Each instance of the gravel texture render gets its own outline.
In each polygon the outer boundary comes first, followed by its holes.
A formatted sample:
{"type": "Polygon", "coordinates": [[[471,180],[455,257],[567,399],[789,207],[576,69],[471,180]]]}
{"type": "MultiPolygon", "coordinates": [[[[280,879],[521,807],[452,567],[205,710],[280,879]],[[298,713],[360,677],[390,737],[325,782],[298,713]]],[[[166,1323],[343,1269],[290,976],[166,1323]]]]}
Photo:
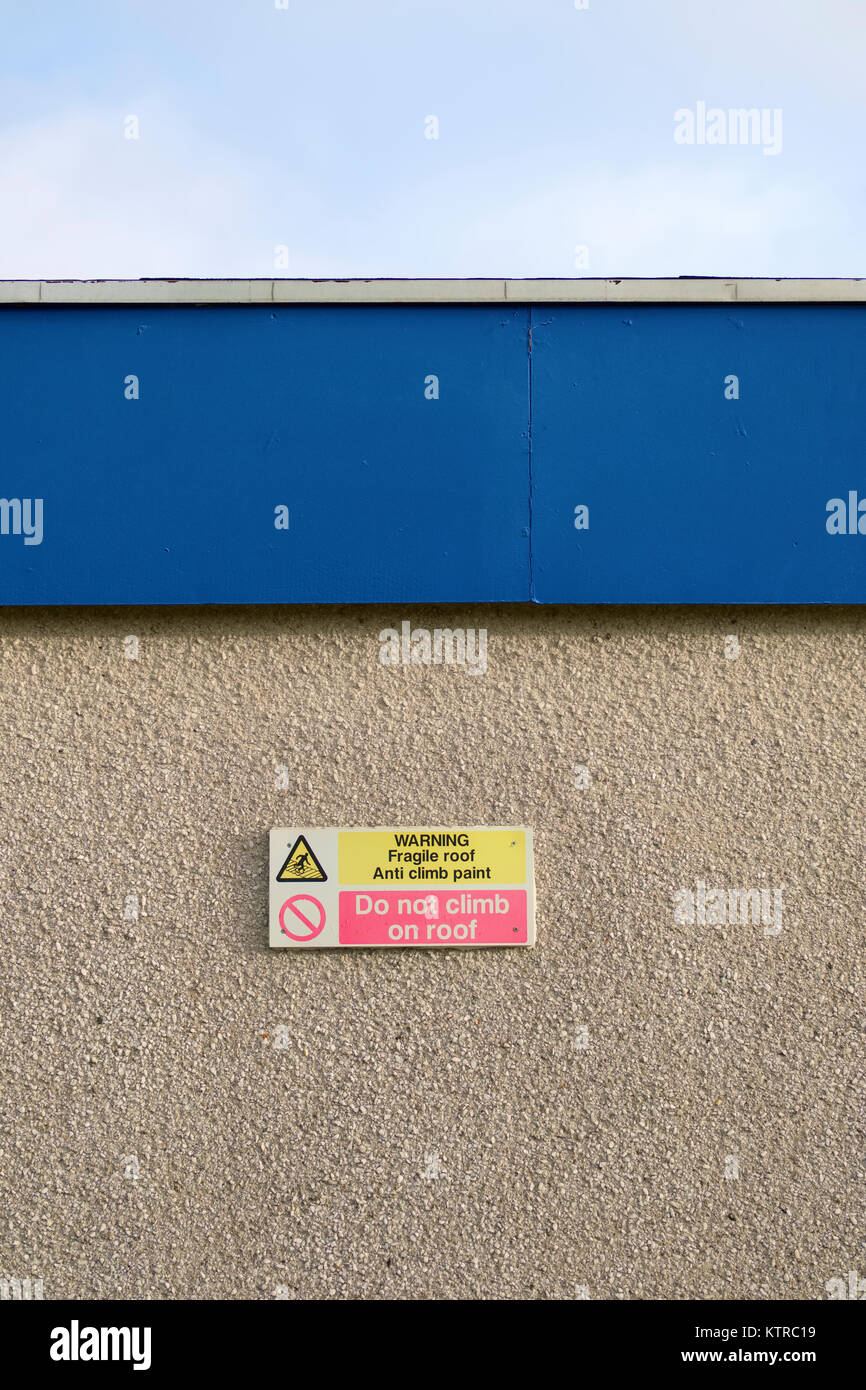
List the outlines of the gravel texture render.
{"type": "Polygon", "coordinates": [[[298,1299],[827,1299],[828,1281],[864,1272],[863,1075],[866,612],[847,609],[412,608],[6,610],[0,623],[5,772],[0,785],[2,939],[0,1276],[43,1280],[45,1298],[298,1299]],[[282,825],[530,825],[534,828],[538,935],[533,951],[274,951],[267,946],[269,828],[282,825]],[[379,632],[407,620],[416,626],[487,629],[487,670],[381,664],[379,632]],[[782,890],[781,931],[755,921],[676,921],[676,894],[696,886],[782,890]]]}

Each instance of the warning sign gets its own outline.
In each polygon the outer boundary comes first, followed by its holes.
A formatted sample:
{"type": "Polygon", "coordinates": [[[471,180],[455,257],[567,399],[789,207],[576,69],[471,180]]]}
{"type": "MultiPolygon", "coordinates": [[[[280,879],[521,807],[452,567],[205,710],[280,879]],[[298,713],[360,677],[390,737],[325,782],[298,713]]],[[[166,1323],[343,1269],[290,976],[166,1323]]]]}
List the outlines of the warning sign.
{"type": "Polygon", "coordinates": [[[532,946],[535,942],[534,884],[531,829],[525,828],[390,828],[356,829],[298,828],[271,830],[270,946],[306,949],[325,947],[433,947],[532,946]],[[311,884],[313,889],[300,895],[284,885],[311,884]]]}
{"type": "Polygon", "coordinates": [[[327,876],[315,854],[311,848],[305,835],[300,834],[295,841],[277,876],[278,882],[296,882],[327,881],[327,876]]]}
{"type": "Polygon", "coordinates": [[[346,831],[339,834],[339,878],[341,883],[441,883],[481,882],[522,883],[526,881],[525,830],[484,830],[413,831],[346,831]]]}

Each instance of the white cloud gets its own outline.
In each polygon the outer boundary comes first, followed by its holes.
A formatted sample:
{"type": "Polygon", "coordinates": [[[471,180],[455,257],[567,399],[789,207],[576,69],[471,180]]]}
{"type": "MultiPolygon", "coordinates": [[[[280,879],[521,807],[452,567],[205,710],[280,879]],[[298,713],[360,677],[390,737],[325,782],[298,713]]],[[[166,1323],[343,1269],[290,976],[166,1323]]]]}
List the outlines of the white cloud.
{"type": "MultiPolygon", "coordinates": [[[[156,99],[130,103],[127,109],[77,109],[56,119],[0,132],[0,278],[114,278],[146,276],[537,275],[857,275],[863,263],[851,207],[828,173],[826,179],[763,156],[759,148],[672,147],[671,158],[638,168],[588,167],[525,191],[506,165],[462,163],[459,168],[370,189],[361,207],[347,200],[344,188],[321,179],[313,193],[272,160],[247,156],[224,146],[156,99]],[[138,141],[123,139],[124,116],[136,112],[142,133],[138,141]],[[283,243],[291,250],[288,270],[274,270],[273,250],[283,243]],[[589,247],[589,266],[575,266],[574,247],[589,247]]],[[[291,168],[291,148],[282,162],[291,168]]]]}
{"type": "Polygon", "coordinates": [[[733,167],[724,168],[721,158],[700,168],[703,150],[685,149],[682,159],[626,173],[590,172],[553,188],[515,199],[466,227],[460,267],[451,269],[454,274],[571,275],[792,275],[855,274],[861,258],[845,209],[830,187],[804,184],[792,178],[767,178],[766,162],[758,150],[725,150],[733,167]],[[574,266],[574,246],[587,245],[590,265],[581,271],[574,266]]]}
{"type": "MultiPolygon", "coordinates": [[[[309,205],[309,194],[281,177],[278,197],[273,196],[274,172],[215,144],[159,101],[142,100],[124,110],[78,109],[53,120],[0,132],[0,278],[75,278],[159,276],[272,275],[274,245],[291,243],[295,208],[309,205]],[[124,118],[136,113],[140,121],[140,139],[124,139],[124,118]]],[[[306,273],[290,263],[290,273],[306,273]]]]}

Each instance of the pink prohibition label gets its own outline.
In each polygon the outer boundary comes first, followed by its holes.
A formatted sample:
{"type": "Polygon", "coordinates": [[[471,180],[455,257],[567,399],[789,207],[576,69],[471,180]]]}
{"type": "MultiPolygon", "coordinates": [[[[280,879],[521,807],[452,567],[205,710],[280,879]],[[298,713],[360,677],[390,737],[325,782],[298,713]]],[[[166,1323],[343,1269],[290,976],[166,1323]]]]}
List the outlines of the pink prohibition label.
{"type": "Polygon", "coordinates": [[[527,942],[527,890],[496,889],[442,888],[426,893],[420,890],[380,891],[372,889],[341,891],[339,895],[339,943],[347,945],[441,946],[522,944],[527,942]]]}

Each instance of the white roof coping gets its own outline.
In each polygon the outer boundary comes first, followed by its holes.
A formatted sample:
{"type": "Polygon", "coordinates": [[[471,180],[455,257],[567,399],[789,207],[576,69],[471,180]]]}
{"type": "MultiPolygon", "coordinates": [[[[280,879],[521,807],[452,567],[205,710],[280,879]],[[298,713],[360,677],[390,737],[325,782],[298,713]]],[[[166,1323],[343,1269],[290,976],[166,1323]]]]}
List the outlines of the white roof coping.
{"type": "Polygon", "coordinates": [[[116,305],[355,304],[388,304],[563,303],[578,304],[703,303],[837,303],[866,302],[866,279],[728,278],[683,277],[679,278],[444,279],[187,279],[0,281],[0,305],[116,305]]]}

